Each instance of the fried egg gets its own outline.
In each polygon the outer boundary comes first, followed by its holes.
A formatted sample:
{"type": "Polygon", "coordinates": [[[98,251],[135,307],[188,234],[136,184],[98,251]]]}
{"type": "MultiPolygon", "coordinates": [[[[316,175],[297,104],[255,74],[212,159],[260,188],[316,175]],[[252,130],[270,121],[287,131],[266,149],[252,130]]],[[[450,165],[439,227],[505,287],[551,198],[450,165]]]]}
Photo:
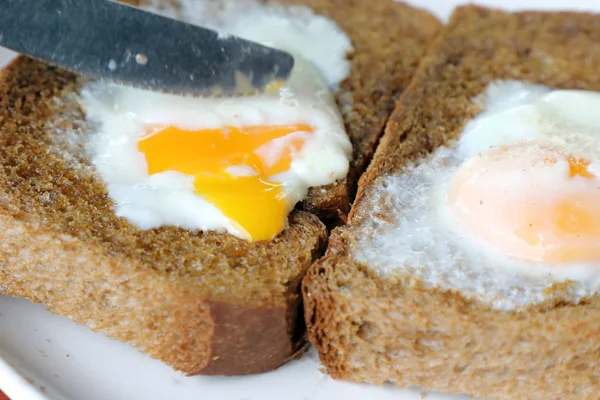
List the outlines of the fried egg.
{"type": "Polygon", "coordinates": [[[518,259],[540,262],[540,267],[558,267],[575,262],[600,262],[600,177],[600,119],[596,110],[600,109],[600,93],[571,90],[551,90],[547,88],[505,83],[490,87],[486,96],[488,102],[499,101],[469,124],[459,142],[459,148],[464,159],[453,177],[448,196],[451,217],[471,234],[505,255],[518,259]],[[508,95],[508,88],[503,85],[511,85],[516,91],[508,95]]]}
{"type": "Polygon", "coordinates": [[[271,8],[248,2],[235,9],[201,10],[190,1],[189,9],[182,10],[188,22],[218,25],[219,29],[292,52],[295,57],[295,67],[288,81],[279,89],[251,96],[196,98],[158,93],[99,82],[89,84],[82,90],[81,101],[89,120],[95,123],[96,128],[88,147],[94,165],[106,184],[117,214],[143,229],[165,226],[178,226],[192,230],[227,232],[247,240],[270,240],[286,227],[288,214],[306,195],[309,187],[327,185],[346,176],[352,149],[332,92],[350,70],[346,55],[351,49],[349,40],[332,21],[302,8],[271,8]]]}
{"type": "Polygon", "coordinates": [[[494,307],[506,309],[544,301],[554,295],[548,289],[557,282],[576,282],[563,296],[573,303],[600,290],[600,115],[600,93],[575,90],[558,90],[540,85],[514,81],[499,81],[493,83],[474,101],[482,111],[465,126],[458,140],[438,149],[431,156],[405,168],[401,173],[383,178],[370,194],[395,220],[387,221],[373,218],[359,229],[367,237],[354,249],[355,257],[388,276],[401,269],[431,285],[459,291],[467,296],[487,301],[494,307]]]}

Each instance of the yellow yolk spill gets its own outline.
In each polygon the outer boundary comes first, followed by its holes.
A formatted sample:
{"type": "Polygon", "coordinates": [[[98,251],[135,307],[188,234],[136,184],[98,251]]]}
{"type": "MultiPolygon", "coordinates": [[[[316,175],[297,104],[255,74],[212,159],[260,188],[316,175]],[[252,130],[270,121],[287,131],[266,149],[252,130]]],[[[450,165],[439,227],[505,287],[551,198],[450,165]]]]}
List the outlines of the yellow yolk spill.
{"type": "Polygon", "coordinates": [[[530,154],[523,153],[503,158],[502,153],[512,150],[508,147],[496,151],[495,157],[485,158],[477,157],[462,165],[454,179],[449,198],[451,212],[456,219],[478,236],[505,253],[520,258],[558,263],[600,260],[600,179],[588,169],[590,162],[582,158],[565,157],[569,170],[568,176],[561,175],[560,170],[547,169],[558,162],[554,155],[542,158],[543,163],[532,159],[530,154]],[[570,190],[562,187],[572,179],[580,179],[570,190]],[[501,183],[507,173],[512,176],[510,183],[501,183]],[[522,186],[515,183],[514,176],[523,177],[518,178],[522,186]]]}
{"type": "Polygon", "coordinates": [[[569,157],[568,160],[570,172],[570,177],[579,176],[577,175],[587,178],[595,178],[595,175],[589,172],[588,168],[590,164],[589,160],[582,159],[578,159],[573,157],[569,157]]]}
{"type": "MultiPolygon", "coordinates": [[[[567,160],[569,167],[569,171],[570,177],[581,176],[587,178],[595,178],[595,175],[594,175],[588,171],[588,168],[591,163],[587,160],[579,158],[577,158],[570,156],[567,160]]],[[[544,157],[544,162],[548,164],[556,164],[557,161],[556,158],[550,157],[544,157]]]]}
{"type": "Polygon", "coordinates": [[[230,127],[219,129],[207,129],[195,131],[183,130],[172,126],[150,129],[148,135],[140,140],[137,148],[145,155],[148,166],[148,173],[153,174],[169,171],[176,171],[194,177],[195,193],[204,198],[215,206],[252,240],[270,240],[285,228],[287,215],[292,205],[287,204],[282,192],[282,184],[271,180],[274,175],[287,171],[290,167],[294,154],[301,150],[306,139],[300,135],[291,135],[298,132],[312,133],[314,128],[305,124],[298,125],[230,127]],[[273,151],[273,140],[285,140],[283,147],[278,147],[279,152],[275,160],[266,159],[260,150],[273,151]],[[235,177],[226,170],[230,167],[247,167],[249,174],[235,177]]]}

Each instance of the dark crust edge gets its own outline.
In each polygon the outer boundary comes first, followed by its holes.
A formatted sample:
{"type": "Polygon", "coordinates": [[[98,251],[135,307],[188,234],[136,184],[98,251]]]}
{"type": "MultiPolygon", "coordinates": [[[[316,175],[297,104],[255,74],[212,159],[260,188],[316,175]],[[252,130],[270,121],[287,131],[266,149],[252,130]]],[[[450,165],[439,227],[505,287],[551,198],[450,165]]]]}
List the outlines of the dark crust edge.
{"type": "MultiPolygon", "coordinates": [[[[303,310],[303,297],[301,293],[301,286],[306,270],[298,278],[289,284],[286,296],[287,300],[287,307],[262,307],[250,309],[247,306],[208,300],[214,327],[207,366],[191,374],[212,376],[217,375],[236,376],[263,373],[273,370],[304,353],[308,347],[303,310]]],[[[326,245],[326,240],[322,240],[313,253],[312,263],[321,256],[326,245]]]]}
{"type": "Polygon", "coordinates": [[[214,331],[211,343],[208,364],[202,369],[190,375],[241,375],[261,373],[275,369],[291,358],[303,345],[303,341],[294,343],[289,334],[289,328],[287,323],[286,312],[285,308],[257,308],[250,310],[245,306],[225,303],[208,301],[214,325],[214,331]]]}

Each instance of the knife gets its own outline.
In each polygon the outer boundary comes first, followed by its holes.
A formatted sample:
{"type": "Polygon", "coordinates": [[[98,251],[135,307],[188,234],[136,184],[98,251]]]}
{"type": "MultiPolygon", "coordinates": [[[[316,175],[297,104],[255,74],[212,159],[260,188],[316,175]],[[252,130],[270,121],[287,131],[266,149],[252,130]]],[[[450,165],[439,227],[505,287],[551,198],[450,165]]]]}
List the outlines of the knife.
{"type": "Polygon", "coordinates": [[[108,79],[127,85],[180,94],[205,95],[216,95],[245,94],[263,90],[286,80],[290,74],[294,64],[293,56],[285,52],[205,28],[178,21],[108,0],[0,0],[0,45],[18,52],[85,76],[108,79]]]}

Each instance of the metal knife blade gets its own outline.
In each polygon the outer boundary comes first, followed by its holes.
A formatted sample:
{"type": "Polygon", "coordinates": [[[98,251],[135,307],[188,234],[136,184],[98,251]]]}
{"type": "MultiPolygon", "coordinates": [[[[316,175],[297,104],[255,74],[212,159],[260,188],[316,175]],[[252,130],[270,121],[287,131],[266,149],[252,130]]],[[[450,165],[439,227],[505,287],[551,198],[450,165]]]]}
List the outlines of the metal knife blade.
{"type": "Polygon", "coordinates": [[[160,16],[108,0],[0,0],[0,45],[82,75],[113,80],[124,84],[157,90],[191,95],[237,94],[264,90],[270,84],[287,80],[294,64],[293,56],[285,52],[211,30],[160,16]]]}

